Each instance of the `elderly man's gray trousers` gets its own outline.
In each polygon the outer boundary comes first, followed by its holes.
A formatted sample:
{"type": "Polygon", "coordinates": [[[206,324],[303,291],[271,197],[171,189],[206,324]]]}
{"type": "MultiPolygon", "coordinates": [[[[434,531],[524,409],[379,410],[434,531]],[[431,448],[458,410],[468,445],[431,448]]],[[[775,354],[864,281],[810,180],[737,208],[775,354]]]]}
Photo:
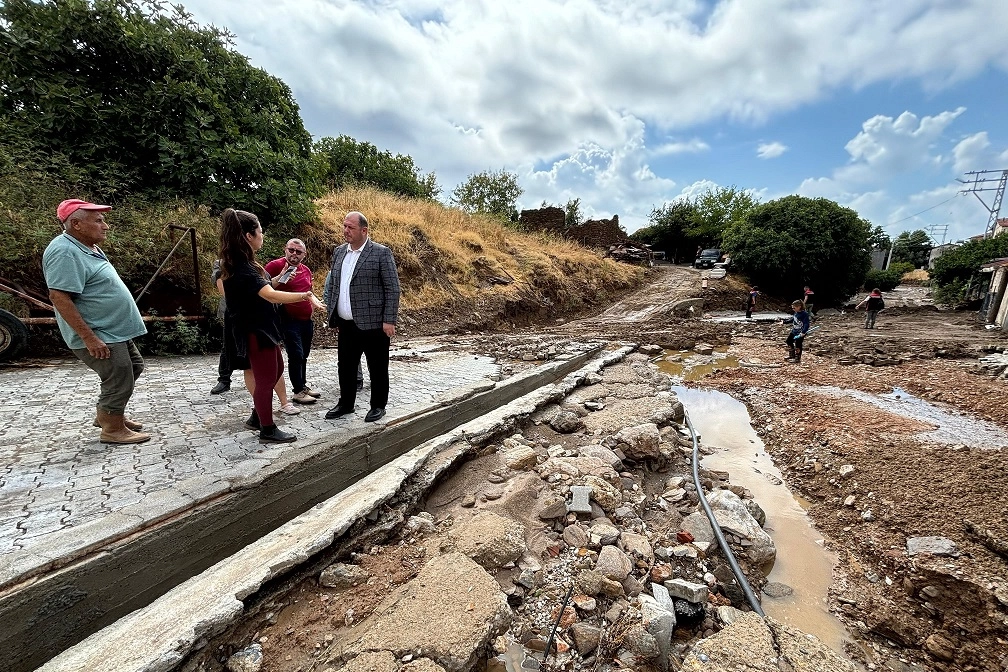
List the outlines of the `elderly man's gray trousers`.
{"type": "Polygon", "coordinates": [[[144,362],[141,355],[132,340],[126,342],[107,344],[112,355],[107,359],[97,359],[91,356],[86,348],[72,350],[79,359],[98,374],[101,380],[100,393],[97,404],[98,409],[114,415],[123,415],[127,404],[133,392],[136,380],[144,370],[144,362]]]}

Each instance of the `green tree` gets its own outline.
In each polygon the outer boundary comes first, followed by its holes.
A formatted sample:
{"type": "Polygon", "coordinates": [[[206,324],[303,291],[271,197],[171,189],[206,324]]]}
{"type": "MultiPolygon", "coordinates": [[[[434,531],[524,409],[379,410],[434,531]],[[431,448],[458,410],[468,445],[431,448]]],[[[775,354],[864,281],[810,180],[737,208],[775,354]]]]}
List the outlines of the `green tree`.
{"type": "Polygon", "coordinates": [[[437,183],[435,173],[422,174],[409,155],[393,154],[386,150],[380,150],[369,142],[358,141],[346,135],[342,135],[337,138],[325,137],[315,143],[313,150],[320,177],[326,187],[333,190],[349,185],[373,186],[386,191],[413,198],[436,199],[441,190],[437,183]]]}
{"type": "Polygon", "coordinates": [[[893,242],[892,262],[909,262],[916,268],[927,267],[929,255],[933,245],[929,235],[924,230],[916,230],[912,232],[902,232],[893,242]]]}
{"type": "Polygon", "coordinates": [[[311,155],[311,140],[289,88],[282,81],[255,67],[233,49],[233,36],[223,29],[199,26],[179,5],[167,10],[155,0],[7,0],[0,4],[0,141],[12,155],[49,157],[46,166],[76,189],[111,199],[134,193],[154,198],[180,197],[221,208],[232,205],[257,212],[264,221],[294,222],[310,217],[318,187],[311,155]]]}
{"type": "Polygon", "coordinates": [[[869,244],[872,249],[882,249],[889,250],[892,244],[891,239],[880,226],[875,226],[869,237],[869,244]]]}
{"type": "Polygon", "coordinates": [[[578,197],[573,199],[569,199],[564,209],[565,211],[565,226],[569,229],[581,225],[585,220],[580,208],[580,200],[578,197]]]}
{"type": "Polygon", "coordinates": [[[758,200],[750,193],[734,186],[713,188],[700,194],[694,198],[693,203],[696,215],[695,222],[687,232],[690,237],[696,240],[698,244],[704,247],[721,247],[723,233],[728,225],[741,219],[749,211],[758,204],[758,200]]]}
{"type": "Polygon", "coordinates": [[[666,259],[674,261],[695,259],[694,252],[698,242],[686,232],[696,227],[697,215],[696,207],[691,200],[675,200],[653,209],[649,217],[651,224],[634,232],[630,238],[638,242],[650,245],[653,249],[666,252],[666,259]]]}
{"type": "Polygon", "coordinates": [[[870,266],[869,238],[872,230],[871,225],[854,211],[827,199],[789,196],[753,207],[739,220],[729,225],[724,234],[724,249],[730,253],[734,262],[763,291],[787,298],[799,298],[802,285],[809,285],[816,291],[816,304],[829,305],[848,299],[860,287],[870,266]]]}
{"type": "Polygon", "coordinates": [[[1008,236],[1001,236],[980,240],[971,240],[945,253],[936,260],[929,276],[936,287],[936,295],[942,303],[957,304],[965,300],[967,289],[978,282],[989,282],[989,275],[979,273],[981,265],[994,259],[1008,256],[1008,236]]]}
{"type": "Polygon", "coordinates": [[[491,214],[513,223],[518,221],[517,199],[524,193],[519,184],[517,175],[502,169],[496,172],[488,171],[471,174],[466,181],[460,184],[453,190],[450,200],[451,204],[467,212],[491,214]]]}

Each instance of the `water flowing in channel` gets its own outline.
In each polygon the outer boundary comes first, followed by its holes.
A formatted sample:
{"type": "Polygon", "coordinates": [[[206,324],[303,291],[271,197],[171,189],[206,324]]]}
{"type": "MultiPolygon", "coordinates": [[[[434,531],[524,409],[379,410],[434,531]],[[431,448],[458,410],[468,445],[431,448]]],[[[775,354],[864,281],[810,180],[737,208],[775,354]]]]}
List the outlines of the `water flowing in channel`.
{"type": "Polygon", "coordinates": [[[852,639],[841,623],[828,611],[827,598],[835,557],[824,546],[822,537],[812,526],[805,511],[784,483],[780,472],[773,463],[762,442],[751,426],[748,411],[742,403],[721,392],[674,387],[675,392],[686,407],[703,444],[716,450],[714,454],[704,458],[702,464],[705,468],[729,472],[731,483],[748,488],[766,513],[766,530],[772,537],[777,550],[777,558],[768,580],[789,585],[795,592],[789,597],[772,599],[763,595],[762,606],[768,616],[814,635],[837,652],[843,654],[843,642],[852,639]]]}

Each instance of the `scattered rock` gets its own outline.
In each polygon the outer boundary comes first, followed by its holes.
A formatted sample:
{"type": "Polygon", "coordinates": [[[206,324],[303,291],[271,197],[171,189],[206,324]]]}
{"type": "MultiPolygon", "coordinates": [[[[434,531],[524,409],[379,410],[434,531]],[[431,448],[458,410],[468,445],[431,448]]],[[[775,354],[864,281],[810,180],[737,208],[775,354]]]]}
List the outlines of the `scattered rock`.
{"type": "Polygon", "coordinates": [[[907,549],[908,555],[913,556],[923,554],[929,554],[939,556],[945,556],[958,557],[958,552],[956,544],[951,540],[945,537],[937,536],[930,536],[926,537],[916,537],[907,539],[907,549]]]}
{"type": "Polygon", "coordinates": [[[344,590],[353,586],[364,583],[370,578],[370,574],[362,568],[355,565],[340,563],[336,563],[323,570],[319,578],[319,584],[325,587],[340,590],[344,590]]]}
{"type": "Polygon", "coordinates": [[[254,643],[249,646],[237,652],[228,658],[226,665],[229,672],[259,672],[263,664],[263,653],[262,646],[258,643],[254,643]]]}
{"type": "Polygon", "coordinates": [[[449,537],[454,540],[456,550],[470,557],[484,568],[495,569],[518,559],[526,549],[524,537],[524,526],[510,519],[489,511],[481,511],[472,518],[454,527],[449,533],[449,537]]]}
{"type": "Polygon", "coordinates": [[[785,584],[777,582],[769,582],[763,587],[762,592],[770,598],[778,599],[792,595],[794,591],[791,587],[785,584]]]}
{"type": "Polygon", "coordinates": [[[592,653],[598,648],[602,631],[599,627],[582,622],[578,622],[571,626],[570,633],[575,647],[582,656],[586,656],[592,653]]]}
{"type": "Polygon", "coordinates": [[[621,581],[627,577],[633,569],[633,564],[630,559],[625,553],[615,546],[607,545],[602,547],[596,562],[596,569],[601,572],[604,576],[615,581],[621,581]]]}
{"type": "Polygon", "coordinates": [[[563,410],[549,421],[549,426],[559,433],[566,434],[572,433],[581,430],[584,426],[584,422],[577,414],[567,410],[563,410]]]}

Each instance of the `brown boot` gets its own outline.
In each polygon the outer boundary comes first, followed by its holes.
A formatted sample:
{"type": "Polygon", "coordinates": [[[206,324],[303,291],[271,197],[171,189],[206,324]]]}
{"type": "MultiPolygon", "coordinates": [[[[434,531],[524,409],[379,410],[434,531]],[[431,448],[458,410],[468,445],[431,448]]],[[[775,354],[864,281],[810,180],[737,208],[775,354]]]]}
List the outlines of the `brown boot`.
{"type": "Polygon", "coordinates": [[[126,426],[124,416],[109,413],[98,409],[97,420],[102,430],[100,437],[101,443],[126,444],[141,443],[150,440],[151,434],[135,432],[126,426]]]}
{"type": "MultiPolygon", "coordinates": [[[[125,427],[129,429],[134,431],[138,431],[143,429],[142,423],[136,422],[124,417],[124,423],[125,427]]],[[[93,427],[102,427],[97,417],[96,417],[93,423],[93,427]]]]}

